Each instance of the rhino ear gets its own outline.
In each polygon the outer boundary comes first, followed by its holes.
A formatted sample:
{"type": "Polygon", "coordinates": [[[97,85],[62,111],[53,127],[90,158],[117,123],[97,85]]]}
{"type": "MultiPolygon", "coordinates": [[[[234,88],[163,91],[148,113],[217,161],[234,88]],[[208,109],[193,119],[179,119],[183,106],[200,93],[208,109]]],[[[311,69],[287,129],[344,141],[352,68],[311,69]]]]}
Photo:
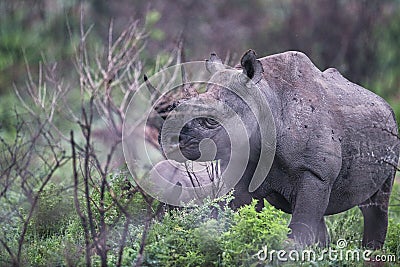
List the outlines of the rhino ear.
{"type": "Polygon", "coordinates": [[[262,77],[263,71],[263,67],[260,61],[258,60],[257,60],[255,51],[251,50],[249,50],[242,56],[241,61],[241,66],[243,70],[243,74],[244,74],[249,78],[251,79],[256,83],[260,81],[262,77]]]}
{"type": "Polygon", "coordinates": [[[205,63],[207,71],[212,74],[216,72],[225,68],[221,60],[216,54],[214,51],[210,56],[210,59],[206,59],[206,61],[205,63]]]}

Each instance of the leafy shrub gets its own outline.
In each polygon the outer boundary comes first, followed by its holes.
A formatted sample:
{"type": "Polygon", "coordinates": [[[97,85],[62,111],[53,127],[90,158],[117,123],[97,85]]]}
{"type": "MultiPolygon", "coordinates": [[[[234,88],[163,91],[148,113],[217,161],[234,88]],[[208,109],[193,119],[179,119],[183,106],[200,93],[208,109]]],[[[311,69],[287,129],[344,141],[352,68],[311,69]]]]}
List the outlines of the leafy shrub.
{"type": "Polygon", "coordinates": [[[69,221],[75,214],[73,204],[72,206],[73,200],[72,195],[61,187],[51,183],[45,188],[40,196],[32,219],[28,229],[28,233],[34,236],[41,238],[54,235],[59,235],[63,233],[67,227],[69,221]]]}
{"type": "Polygon", "coordinates": [[[193,208],[174,210],[166,214],[163,220],[154,224],[147,240],[145,265],[150,266],[243,266],[255,261],[253,255],[264,245],[277,249],[282,248],[288,232],[287,220],[283,213],[268,205],[259,213],[255,208],[257,201],[253,201],[252,203],[241,208],[236,212],[226,206],[221,207],[215,202],[193,208]]]}
{"type": "Polygon", "coordinates": [[[64,256],[62,244],[63,244],[62,240],[62,236],[53,235],[53,236],[45,238],[37,238],[30,241],[27,245],[24,251],[25,255],[25,264],[23,265],[30,266],[61,266],[64,261],[64,256]]]}
{"type": "Polygon", "coordinates": [[[400,222],[396,222],[394,219],[390,219],[389,222],[388,230],[385,244],[385,248],[387,251],[396,255],[397,259],[400,259],[400,222]]]}
{"type": "Polygon", "coordinates": [[[400,184],[396,181],[393,186],[392,193],[390,198],[389,213],[389,222],[387,234],[384,248],[387,252],[392,253],[396,255],[397,259],[400,259],[400,210],[399,206],[400,202],[400,184]]]}
{"type": "Polygon", "coordinates": [[[220,261],[220,257],[222,250],[221,236],[232,222],[233,218],[233,211],[227,207],[221,208],[216,202],[212,202],[207,205],[193,207],[195,208],[175,209],[166,213],[163,219],[159,222],[155,222],[149,234],[147,242],[145,264],[149,266],[204,266],[217,265],[220,261]],[[217,219],[210,219],[213,214],[213,210],[218,212],[217,219]]]}
{"type": "Polygon", "coordinates": [[[247,266],[256,260],[252,256],[260,250],[264,246],[275,249],[282,249],[284,241],[287,237],[289,231],[287,218],[282,211],[280,211],[265,202],[265,205],[261,212],[257,212],[255,207],[258,201],[254,200],[251,204],[240,208],[234,216],[232,227],[223,235],[224,266],[247,266]]]}

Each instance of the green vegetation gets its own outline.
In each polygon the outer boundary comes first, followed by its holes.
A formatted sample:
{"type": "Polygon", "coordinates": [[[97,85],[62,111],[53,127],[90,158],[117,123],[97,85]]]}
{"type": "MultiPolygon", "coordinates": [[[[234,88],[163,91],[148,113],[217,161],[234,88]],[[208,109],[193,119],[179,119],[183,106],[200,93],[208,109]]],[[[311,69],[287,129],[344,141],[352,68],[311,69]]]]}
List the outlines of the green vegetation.
{"type": "Polygon", "coordinates": [[[151,266],[246,266],[255,260],[253,256],[260,248],[261,243],[277,249],[281,249],[288,233],[287,220],[283,213],[267,205],[261,212],[257,213],[255,208],[256,200],[251,205],[245,206],[235,212],[226,206],[222,208],[215,202],[191,209],[174,210],[164,216],[162,220],[154,224],[151,230],[146,248],[146,259],[145,264],[151,266]]]}
{"type": "MultiPolygon", "coordinates": [[[[266,246],[269,250],[294,249],[287,239],[289,216],[267,204],[259,214],[255,209],[256,201],[235,211],[222,204],[233,198],[229,195],[219,201],[207,201],[204,205],[187,208],[174,209],[162,212],[159,218],[152,221],[146,241],[143,266],[255,266],[259,261],[255,255],[266,246]]],[[[82,226],[69,204],[69,192],[51,184],[43,195],[43,200],[29,228],[29,234],[26,240],[27,245],[23,251],[25,265],[31,266],[78,265],[84,264],[84,242],[82,226]],[[48,218],[42,221],[38,222],[38,218],[48,218]],[[57,203],[58,211],[53,208],[57,203]],[[45,228],[44,222],[49,222],[45,228]]],[[[344,213],[327,217],[328,227],[331,237],[331,246],[335,249],[338,239],[345,239],[347,243],[346,249],[361,250],[362,217],[357,207],[344,213]]],[[[135,219],[129,226],[126,246],[123,251],[122,266],[130,266],[135,262],[141,245],[144,223],[140,218],[144,218],[145,204],[139,195],[135,195],[131,207],[135,219]]],[[[384,250],[376,253],[400,255],[400,222],[393,218],[400,215],[391,211],[390,223],[384,250]]],[[[109,252],[108,263],[110,267],[116,265],[119,247],[118,238],[122,232],[125,219],[110,229],[110,238],[107,242],[109,252]]],[[[125,179],[120,173],[112,177],[114,193],[119,194],[125,179]]],[[[9,239],[17,238],[19,228],[8,225],[7,232],[9,239]]],[[[337,261],[338,266],[363,266],[363,262],[337,261]]],[[[0,256],[3,265],[8,262],[9,256],[6,252],[2,250],[0,256]]],[[[118,214],[114,210],[107,219],[110,227],[118,214]]],[[[94,254],[91,259],[94,266],[101,265],[98,257],[94,254]]],[[[330,266],[328,260],[320,261],[318,266],[330,266]]],[[[319,253],[323,249],[316,247],[304,249],[312,249],[319,253]]],[[[399,186],[395,186],[394,196],[399,194],[399,186]]],[[[289,262],[284,264],[296,267],[298,263],[289,262]]],[[[275,261],[264,263],[279,264],[275,261]]]]}

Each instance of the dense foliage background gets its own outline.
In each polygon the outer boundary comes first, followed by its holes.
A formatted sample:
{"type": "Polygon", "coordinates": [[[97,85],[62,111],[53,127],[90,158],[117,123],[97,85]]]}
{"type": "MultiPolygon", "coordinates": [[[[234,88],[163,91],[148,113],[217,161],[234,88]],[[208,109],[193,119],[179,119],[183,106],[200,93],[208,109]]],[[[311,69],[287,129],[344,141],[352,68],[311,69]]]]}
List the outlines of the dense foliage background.
{"type": "MultiPolygon", "coordinates": [[[[257,261],[253,256],[264,245],[278,249],[288,246],[286,236],[289,216],[267,205],[261,213],[256,213],[253,205],[244,207],[237,212],[213,202],[192,209],[170,210],[145,194],[132,182],[132,178],[118,159],[118,153],[98,146],[111,139],[100,118],[105,114],[111,122],[124,114],[116,108],[110,116],[106,104],[112,101],[123,106],[124,88],[140,84],[143,73],[149,74],[181,60],[183,50],[186,61],[204,59],[213,51],[232,64],[236,64],[243,52],[252,47],[260,57],[288,50],[298,50],[306,53],[321,70],[334,66],[349,79],[377,93],[389,102],[400,121],[400,0],[302,0],[266,1],[219,0],[203,1],[187,0],[157,1],[127,0],[110,1],[104,0],[31,0],[1,0],[0,5],[0,225],[0,266],[77,266],[81,265],[158,266],[256,266],[257,261]],[[63,115],[67,110],[65,104],[53,105],[52,99],[62,102],[68,100],[71,114],[63,115]],[[109,165],[104,157],[108,153],[114,157],[109,165]],[[103,115],[91,107],[105,107],[103,115]],[[73,114],[83,121],[78,124],[73,114]]],[[[361,249],[362,218],[358,208],[329,218],[328,223],[332,245],[340,238],[346,239],[354,248],[361,249]]],[[[396,254],[400,260],[400,191],[396,183],[390,209],[390,224],[384,253],[396,254]]],[[[335,264],[363,265],[355,262],[336,262],[335,264]]],[[[330,264],[326,261],[318,263],[323,266],[330,264]]]]}

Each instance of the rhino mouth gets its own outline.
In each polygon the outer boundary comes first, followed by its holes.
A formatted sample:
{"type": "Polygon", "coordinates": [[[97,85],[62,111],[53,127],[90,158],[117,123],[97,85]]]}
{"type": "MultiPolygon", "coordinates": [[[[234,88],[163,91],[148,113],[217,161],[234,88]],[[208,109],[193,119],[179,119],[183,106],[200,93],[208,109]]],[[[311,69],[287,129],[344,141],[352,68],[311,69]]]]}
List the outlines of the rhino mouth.
{"type": "Polygon", "coordinates": [[[166,146],[163,147],[163,152],[167,159],[174,160],[181,163],[184,163],[188,161],[197,161],[201,158],[201,154],[199,148],[199,144],[197,143],[191,142],[193,143],[179,144],[179,143],[166,146]]]}
{"type": "Polygon", "coordinates": [[[205,138],[200,141],[191,139],[184,142],[182,140],[176,143],[164,145],[162,148],[164,155],[167,159],[171,159],[180,162],[192,161],[201,162],[211,162],[219,159],[217,156],[217,147],[215,143],[211,138],[205,138]]]}

